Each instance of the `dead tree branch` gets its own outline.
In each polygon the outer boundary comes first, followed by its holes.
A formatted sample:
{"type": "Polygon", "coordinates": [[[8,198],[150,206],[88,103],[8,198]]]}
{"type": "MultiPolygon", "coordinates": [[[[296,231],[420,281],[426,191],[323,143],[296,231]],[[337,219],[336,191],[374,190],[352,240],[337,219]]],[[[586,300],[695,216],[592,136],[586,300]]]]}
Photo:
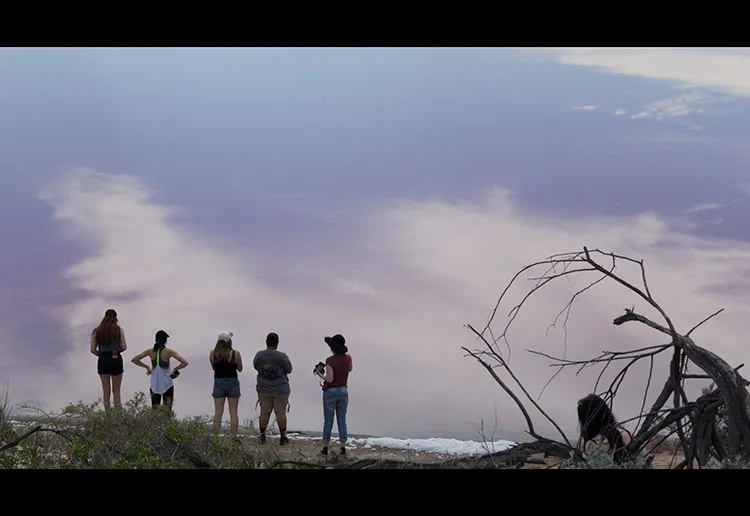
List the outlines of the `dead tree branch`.
{"type": "MultiPolygon", "coordinates": [[[[510,368],[508,364],[500,357],[495,357],[499,359],[502,366],[514,380],[518,386],[534,406],[558,431],[569,448],[573,449],[573,447],[565,434],[560,427],[530,395],[524,386],[510,368]]],[[[490,367],[489,370],[494,378],[509,395],[514,399],[521,409],[527,419],[529,426],[529,434],[538,439],[542,438],[533,431],[533,424],[528,416],[528,413],[520,402],[517,396],[515,396],[499,378],[490,367]]],[[[484,336],[479,333],[472,325],[466,325],[486,344],[489,348],[489,343],[484,336]]],[[[464,348],[462,348],[477,359],[476,355],[464,348]]],[[[488,367],[484,361],[480,360],[487,370],[488,367]]]]}
{"type": "Polygon", "coordinates": [[[2,452],[15,447],[22,443],[26,439],[37,433],[43,432],[47,432],[56,434],[67,439],[74,437],[80,437],[80,435],[74,432],[63,430],[50,428],[46,428],[40,425],[37,425],[29,430],[0,447],[0,452],[2,452]]]}
{"type": "Polygon", "coordinates": [[[587,367],[602,366],[594,388],[596,390],[604,372],[615,364],[622,364],[604,394],[610,407],[629,371],[636,364],[648,358],[649,370],[639,415],[629,419],[639,421],[627,452],[631,457],[641,452],[666,430],[677,433],[685,456],[685,467],[691,468],[695,460],[702,468],[710,457],[738,456],[750,461],[750,395],[746,388],[749,382],[719,356],[693,342],[691,333],[723,312],[723,308],[703,319],[683,334],[678,331],[668,313],[655,299],[648,281],[644,261],[611,252],[583,247],[583,251],[557,254],[525,266],[513,276],[498,298],[487,323],[480,332],[467,325],[484,343],[485,349],[472,351],[462,348],[487,370],[502,389],[512,398],[523,414],[531,435],[537,437],[533,419],[511,387],[501,379],[490,360],[507,371],[518,387],[540,413],[563,435],[565,443],[571,444],[559,426],[528,393],[521,382],[512,372],[497,346],[503,339],[510,357],[512,347],[507,335],[518,315],[534,294],[555,280],[595,272],[596,278],[574,293],[546,331],[556,326],[562,317],[564,334],[564,358],[558,358],[550,354],[526,349],[529,353],[551,360],[556,371],[541,392],[565,369],[575,367],[577,375],[587,367]],[[598,357],[582,360],[568,360],[568,323],[574,301],[607,278],[633,293],[658,313],[663,321],[658,322],[636,311],[634,306],[613,320],[613,325],[620,326],[629,322],[636,322],[670,337],[669,343],[621,351],[604,351],[598,357]],[[510,310],[502,331],[495,337],[492,326],[503,301],[522,275],[538,267],[545,267],[544,275],[529,277],[535,283],[510,310]],[[662,389],[648,410],[646,404],[654,373],[655,357],[669,349],[673,351],[662,389]],[[712,396],[690,401],[684,389],[685,379],[709,379],[717,386],[712,396]],[[618,261],[637,265],[642,285],[636,286],[617,273],[618,261]],[[724,445],[718,437],[716,419],[720,408],[726,411],[727,439],[724,445]],[[697,366],[704,374],[687,374],[688,363],[697,366]],[[606,266],[597,260],[602,258],[608,261],[606,266]],[[673,406],[666,407],[671,397],[673,406]],[[484,337],[488,332],[491,340],[484,337]]]}

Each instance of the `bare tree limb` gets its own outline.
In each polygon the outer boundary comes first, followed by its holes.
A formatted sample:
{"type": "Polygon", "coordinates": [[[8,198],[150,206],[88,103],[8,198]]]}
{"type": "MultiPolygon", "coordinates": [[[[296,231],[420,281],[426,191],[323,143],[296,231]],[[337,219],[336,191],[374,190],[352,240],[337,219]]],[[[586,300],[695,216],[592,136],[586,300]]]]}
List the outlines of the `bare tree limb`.
{"type": "MultiPolygon", "coordinates": [[[[503,363],[504,368],[513,379],[521,390],[538,411],[553,425],[562,437],[568,447],[573,448],[566,435],[559,426],[530,395],[524,386],[510,368],[507,363],[503,363]]],[[[486,345],[489,345],[485,337],[478,332],[473,326],[467,325],[470,330],[476,334],[479,338],[483,340],[486,345]]],[[[539,436],[531,433],[534,437],[539,438],[539,436]]]]}
{"type": "Polygon", "coordinates": [[[644,261],[602,250],[583,247],[583,251],[555,254],[524,267],[513,276],[500,295],[487,323],[481,332],[469,327],[486,345],[486,350],[469,352],[492,376],[521,409],[532,434],[536,432],[530,415],[508,384],[502,381],[495,371],[496,366],[504,368],[533,405],[565,436],[558,426],[529,394],[496,347],[500,340],[504,340],[510,358],[512,347],[507,335],[517,316],[533,295],[555,280],[563,278],[569,281],[572,274],[594,273],[600,277],[575,292],[547,329],[547,333],[563,319],[564,341],[564,358],[558,358],[550,354],[532,350],[527,352],[552,361],[550,366],[557,369],[542,389],[539,398],[556,377],[566,368],[575,367],[578,375],[584,369],[598,364],[602,366],[594,387],[595,392],[607,368],[616,364],[620,365],[604,395],[610,408],[631,367],[648,357],[649,367],[639,413],[633,439],[628,447],[631,454],[638,453],[661,432],[669,427],[678,435],[686,459],[681,467],[691,468],[695,458],[701,468],[711,454],[720,457],[739,454],[746,460],[750,460],[750,395],[746,388],[750,383],[716,354],[697,345],[690,337],[695,330],[725,310],[718,310],[693,326],[687,333],[680,334],[667,313],[654,298],[647,278],[644,261]],[[574,303],[581,295],[606,279],[611,280],[638,296],[661,315],[664,324],[636,312],[635,305],[613,320],[615,326],[635,321],[670,337],[670,343],[627,351],[606,351],[588,360],[568,360],[568,323],[574,303]],[[534,284],[510,311],[502,331],[496,339],[492,326],[503,300],[521,275],[537,267],[547,268],[543,275],[529,278],[534,284]],[[655,356],[671,348],[673,353],[663,387],[648,411],[644,412],[655,370],[655,356]],[[716,384],[716,398],[710,403],[703,398],[690,402],[684,387],[686,379],[708,379],[716,384]],[[638,265],[642,287],[636,286],[615,272],[619,260],[638,265]],[[719,407],[726,411],[728,432],[726,446],[717,436],[715,420],[719,407]],[[703,374],[688,374],[689,364],[701,369],[703,374]],[[601,256],[612,263],[605,266],[595,258],[601,256]],[[671,397],[673,407],[665,407],[671,397]],[[483,337],[488,331],[492,342],[483,337]]]}
{"type": "Polygon", "coordinates": [[[707,317],[702,320],[691,328],[685,335],[686,337],[690,336],[692,332],[711,319],[724,311],[724,308],[721,308],[707,317]]]}
{"type": "Polygon", "coordinates": [[[1,446],[0,447],[0,452],[2,452],[15,447],[22,443],[24,440],[33,435],[40,432],[47,432],[59,435],[67,439],[74,436],[81,436],[74,432],[63,430],[48,428],[46,428],[40,425],[37,425],[16,438],[1,446]]]}

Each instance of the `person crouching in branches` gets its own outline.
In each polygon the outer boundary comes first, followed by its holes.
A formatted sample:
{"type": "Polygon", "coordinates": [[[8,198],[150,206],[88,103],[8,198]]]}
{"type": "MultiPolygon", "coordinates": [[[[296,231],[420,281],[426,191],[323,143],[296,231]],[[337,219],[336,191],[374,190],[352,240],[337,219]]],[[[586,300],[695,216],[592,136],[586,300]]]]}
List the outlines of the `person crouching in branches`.
{"type": "Polygon", "coordinates": [[[171,416],[174,397],[174,379],[179,376],[180,370],[188,366],[188,362],[175,351],[165,346],[169,335],[163,330],[159,330],[155,335],[155,345],[133,357],[132,363],[146,369],[146,374],[151,376],[150,381],[150,389],[152,408],[157,409],[162,402],[171,416]],[[180,363],[173,369],[171,368],[170,361],[172,357],[180,363]],[[141,362],[144,357],[150,357],[151,367],[141,362]]]}
{"type": "Polygon", "coordinates": [[[97,366],[97,371],[101,381],[103,393],[103,403],[105,410],[110,410],[110,396],[113,395],[115,406],[121,407],[121,390],[123,367],[122,353],[127,349],[127,345],[123,329],[119,325],[117,313],[114,309],[108,309],[100,323],[91,333],[90,344],[90,352],[98,357],[97,366]]]}
{"type": "Polygon", "coordinates": [[[613,456],[613,461],[619,465],[626,460],[626,446],[631,442],[632,438],[627,430],[621,428],[614,415],[605,401],[600,397],[594,394],[590,394],[578,401],[577,408],[578,417],[585,454],[590,454],[597,449],[607,445],[607,453],[613,456]]]}

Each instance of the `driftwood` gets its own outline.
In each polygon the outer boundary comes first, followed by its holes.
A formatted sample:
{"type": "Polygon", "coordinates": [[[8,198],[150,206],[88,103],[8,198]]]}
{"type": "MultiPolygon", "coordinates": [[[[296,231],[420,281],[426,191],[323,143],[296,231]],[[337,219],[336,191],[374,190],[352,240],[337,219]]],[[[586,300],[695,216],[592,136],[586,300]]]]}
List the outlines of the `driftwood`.
{"type": "Polygon", "coordinates": [[[569,458],[571,452],[568,448],[550,440],[538,440],[533,442],[521,443],[509,449],[477,456],[446,459],[440,462],[430,463],[425,463],[385,459],[364,459],[327,464],[323,464],[300,461],[276,461],[269,467],[272,469],[282,465],[290,465],[322,469],[501,469],[518,468],[528,463],[545,463],[535,459],[530,459],[531,455],[540,454],[558,457],[565,459],[569,458]]]}

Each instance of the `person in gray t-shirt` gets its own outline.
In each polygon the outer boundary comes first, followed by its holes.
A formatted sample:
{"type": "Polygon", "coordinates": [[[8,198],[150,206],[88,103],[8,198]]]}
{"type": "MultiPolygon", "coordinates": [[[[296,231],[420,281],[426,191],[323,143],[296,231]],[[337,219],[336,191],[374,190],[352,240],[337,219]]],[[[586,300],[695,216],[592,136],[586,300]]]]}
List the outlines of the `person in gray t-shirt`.
{"type": "Polygon", "coordinates": [[[266,442],[266,429],[270,419],[271,412],[274,412],[280,432],[280,446],[289,443],[286,433],[287,427],[287,412],[290,389],[288,376],[292,371],[292,365],[290,359],[284,352],[278,351],[279,338],[277,334],[272,332],[266,336],[266,349],[257,352],[253,361],[253,366],[258,373],[256,387],[261,413],[259,421],[260,443],[266,442]]]}

